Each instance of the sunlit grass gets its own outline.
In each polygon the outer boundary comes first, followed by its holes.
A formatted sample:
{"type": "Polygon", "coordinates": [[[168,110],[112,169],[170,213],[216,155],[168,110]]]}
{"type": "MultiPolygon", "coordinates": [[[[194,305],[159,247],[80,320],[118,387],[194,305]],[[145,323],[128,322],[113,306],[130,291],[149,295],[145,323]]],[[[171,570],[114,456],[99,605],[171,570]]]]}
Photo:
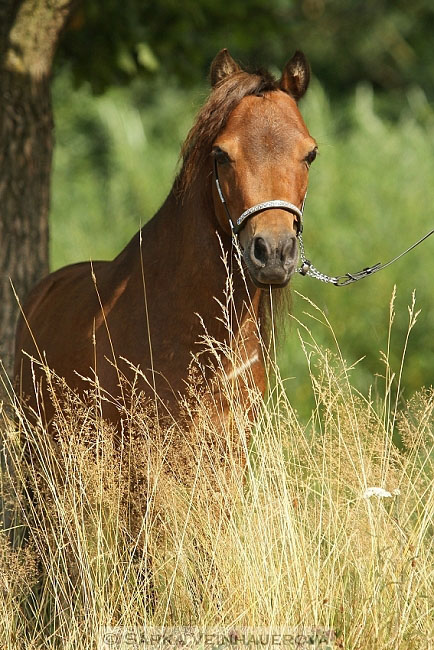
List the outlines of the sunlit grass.
{"type": "MultiPolygon", "coordinates": [[[[137,399],[125,414],[123,430],[117,433],[100,418],[100,400],[92,391],[85,402],[64,388],[64,402],[55,415],[55,443],[51,443],[38,416],[32,425],[17,406],[14,422],[4,417],[3,427],[14,477],[9,487],[7,471],[3,475],[3,493],[18,501],[16,534],[27,523],[27,543],[12,550],[3,537],[1,548],[0,632],[4,648],[93,648],[104,626],[194,626],[233,629],[250,626],[320,627],[336,631],[335,648],[426,649],[432,637],[433,520],[434,508],[433,478],[434,390],[424,388],[407,401],[394,402],[401,369],[392,367],[385,352],[382,392],[362,394],[354,388],[354,377],[360,370],[344,361],[337,339],[332,350],[319,347],[308,326],[317,317],[335,338],[326,315],[304,298],[309,317],[298,323],[296,332],[307,363],[315,407],[308,422],[296,414],[272,354],[270,372],[275,378],[265,401],[252,391],[253,421],[246,413],[238,385],[229,380],[222,385],[231,410],[229,422],[211,416],[212,393],[202,381],[200,363],[192,375],[194,382],[185,406],[185,419],[163,428],[156,426],[154,406],[137,399]],[[379,488],[392,496],[369,496],[368,488],[379,488]],[[398,430],[404,443],[400,450],[391,441],[398,430]],[[247,450],[245,467],[240,461],[247,450]]],[[[417,313],[414,303],[410,307],[410,329],[414,326],[417,313]]],[[[246,388],[249,370],[239,378],[246,388]]],[[[392,326],[394,306],[392,301],[389,321],[392,326]]],[[[220,354],[238,354],[221,348],[220,354]]]]}

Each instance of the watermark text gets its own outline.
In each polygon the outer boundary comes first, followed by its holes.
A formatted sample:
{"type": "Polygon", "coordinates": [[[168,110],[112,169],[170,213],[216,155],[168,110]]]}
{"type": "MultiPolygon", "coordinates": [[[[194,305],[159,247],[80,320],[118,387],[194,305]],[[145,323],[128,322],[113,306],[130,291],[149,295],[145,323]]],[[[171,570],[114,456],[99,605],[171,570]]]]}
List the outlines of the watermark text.
{"type": "Polygon", "coordinates": [[[98,650],[179,650],[183,648],[191,650],[223,650],[227,649],[238,650],[255,650],[261,648],[267,648],[275,650],[332,650],[335,637],[333,630],[318,627],[304,628],[293,630],[287,628],[243,627],[229,629],[221,628],[214,628],[204,629],[197,627],[149,627],[145,628],[116,626],[101,629],[98,650]]]}

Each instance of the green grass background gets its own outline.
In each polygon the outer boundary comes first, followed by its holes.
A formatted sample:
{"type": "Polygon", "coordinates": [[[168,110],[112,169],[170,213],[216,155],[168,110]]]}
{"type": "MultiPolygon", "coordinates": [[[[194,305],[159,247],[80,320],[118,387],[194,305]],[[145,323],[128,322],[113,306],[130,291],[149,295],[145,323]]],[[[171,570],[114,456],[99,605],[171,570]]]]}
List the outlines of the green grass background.
{"type": "MultiPolygon", "coordinates": [[[[387,120],[370,87],[360,85],[349,102],[332,106],[321,84],[315,79],[300,106],[309,130],[319,143],[320,156],[312,167],[305,216],[304,240],[307,255],[319,270],[332,275],[359,270],[378,261],[387,262],[434,226],[434,111],[419,87],[412,89],[393,112],[401,116],[393,122],[387,120]]],[[[56,125],[56,143],[52,189],[51,242],[51,264],[53,269],[80,260],[112,259],[143,224],[152,217],[170,189],[176,171],[180,147],[208,91],[206,87],[187,91],[157,83],[114,90],[95,98],[88,87],[73,88],[67,71],[56,78],[53,91],[56,125]]],[[[421,312],[409,346],[403,380],[406,397],[421,386],[434,384],[433,323],[434,237],[388,269],[351,287],[339,288],[297,276],[291,286],[316,303],[327,314],[347,362],[352,363],[363,357],[354,382],[364,392],[375,375],[383,384],[380,351],[386,349],[390,299],[395,284],[397,296],[391,359],[398,369],[408,323],[407,307],[414,289],[421,312]]],[[[298,340],[296,320],[287,315],[288,331],[280,348],[280,367],[293,403],[300,412],[308,414],[311,409],[308,368],[298,340]]],[[[294,292],[292,315],[309,327],[318,343],[330,346],[330,330],[306,314],[306,302],[294,292]]]]}

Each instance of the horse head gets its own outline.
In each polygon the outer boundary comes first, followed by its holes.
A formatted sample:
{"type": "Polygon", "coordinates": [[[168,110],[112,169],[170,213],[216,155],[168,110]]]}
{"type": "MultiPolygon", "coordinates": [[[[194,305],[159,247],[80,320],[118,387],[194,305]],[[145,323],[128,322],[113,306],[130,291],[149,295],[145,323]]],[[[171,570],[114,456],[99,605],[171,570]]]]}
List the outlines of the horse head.
{"type": "Polygon", "coordinates": [[[297,52],[286,65],[279,81],[275,81],[267,74],[247,75],[224,49],[214,59],[211,69],[211,81],[215,92],[236,92],[238,82],[246,87],[249,76],[261,80],[256,85],[250,81],[250,91],[240,90],[241,99],[230,113],[212,145],[215,181],[213,196],[215,213],[222,229],[228,232],[231,228],[238,234],[245,264],[255,285],[261,288],[285,286],[296,269],[298,257],[297,236],[301,226],[302,208],[307,189],[309,168],[316,156],[317,144],[310,135],[296,104],[307,90],[310,74],[308,64],[302,52],[297,52]]]}

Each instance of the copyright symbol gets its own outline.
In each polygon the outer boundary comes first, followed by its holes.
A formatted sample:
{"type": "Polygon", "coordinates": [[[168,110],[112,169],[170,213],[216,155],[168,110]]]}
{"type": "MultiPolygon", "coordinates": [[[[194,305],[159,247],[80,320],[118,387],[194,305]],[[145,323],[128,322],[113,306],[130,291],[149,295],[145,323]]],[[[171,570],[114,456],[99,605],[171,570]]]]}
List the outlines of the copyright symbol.
{"type": "Polygon", "coordinates": [[[119,643],[121,639],[119,633],[115,632],[109,632],[104,634],[103,639],[103,643],[110,647],[113,647],[119,643]]]}

